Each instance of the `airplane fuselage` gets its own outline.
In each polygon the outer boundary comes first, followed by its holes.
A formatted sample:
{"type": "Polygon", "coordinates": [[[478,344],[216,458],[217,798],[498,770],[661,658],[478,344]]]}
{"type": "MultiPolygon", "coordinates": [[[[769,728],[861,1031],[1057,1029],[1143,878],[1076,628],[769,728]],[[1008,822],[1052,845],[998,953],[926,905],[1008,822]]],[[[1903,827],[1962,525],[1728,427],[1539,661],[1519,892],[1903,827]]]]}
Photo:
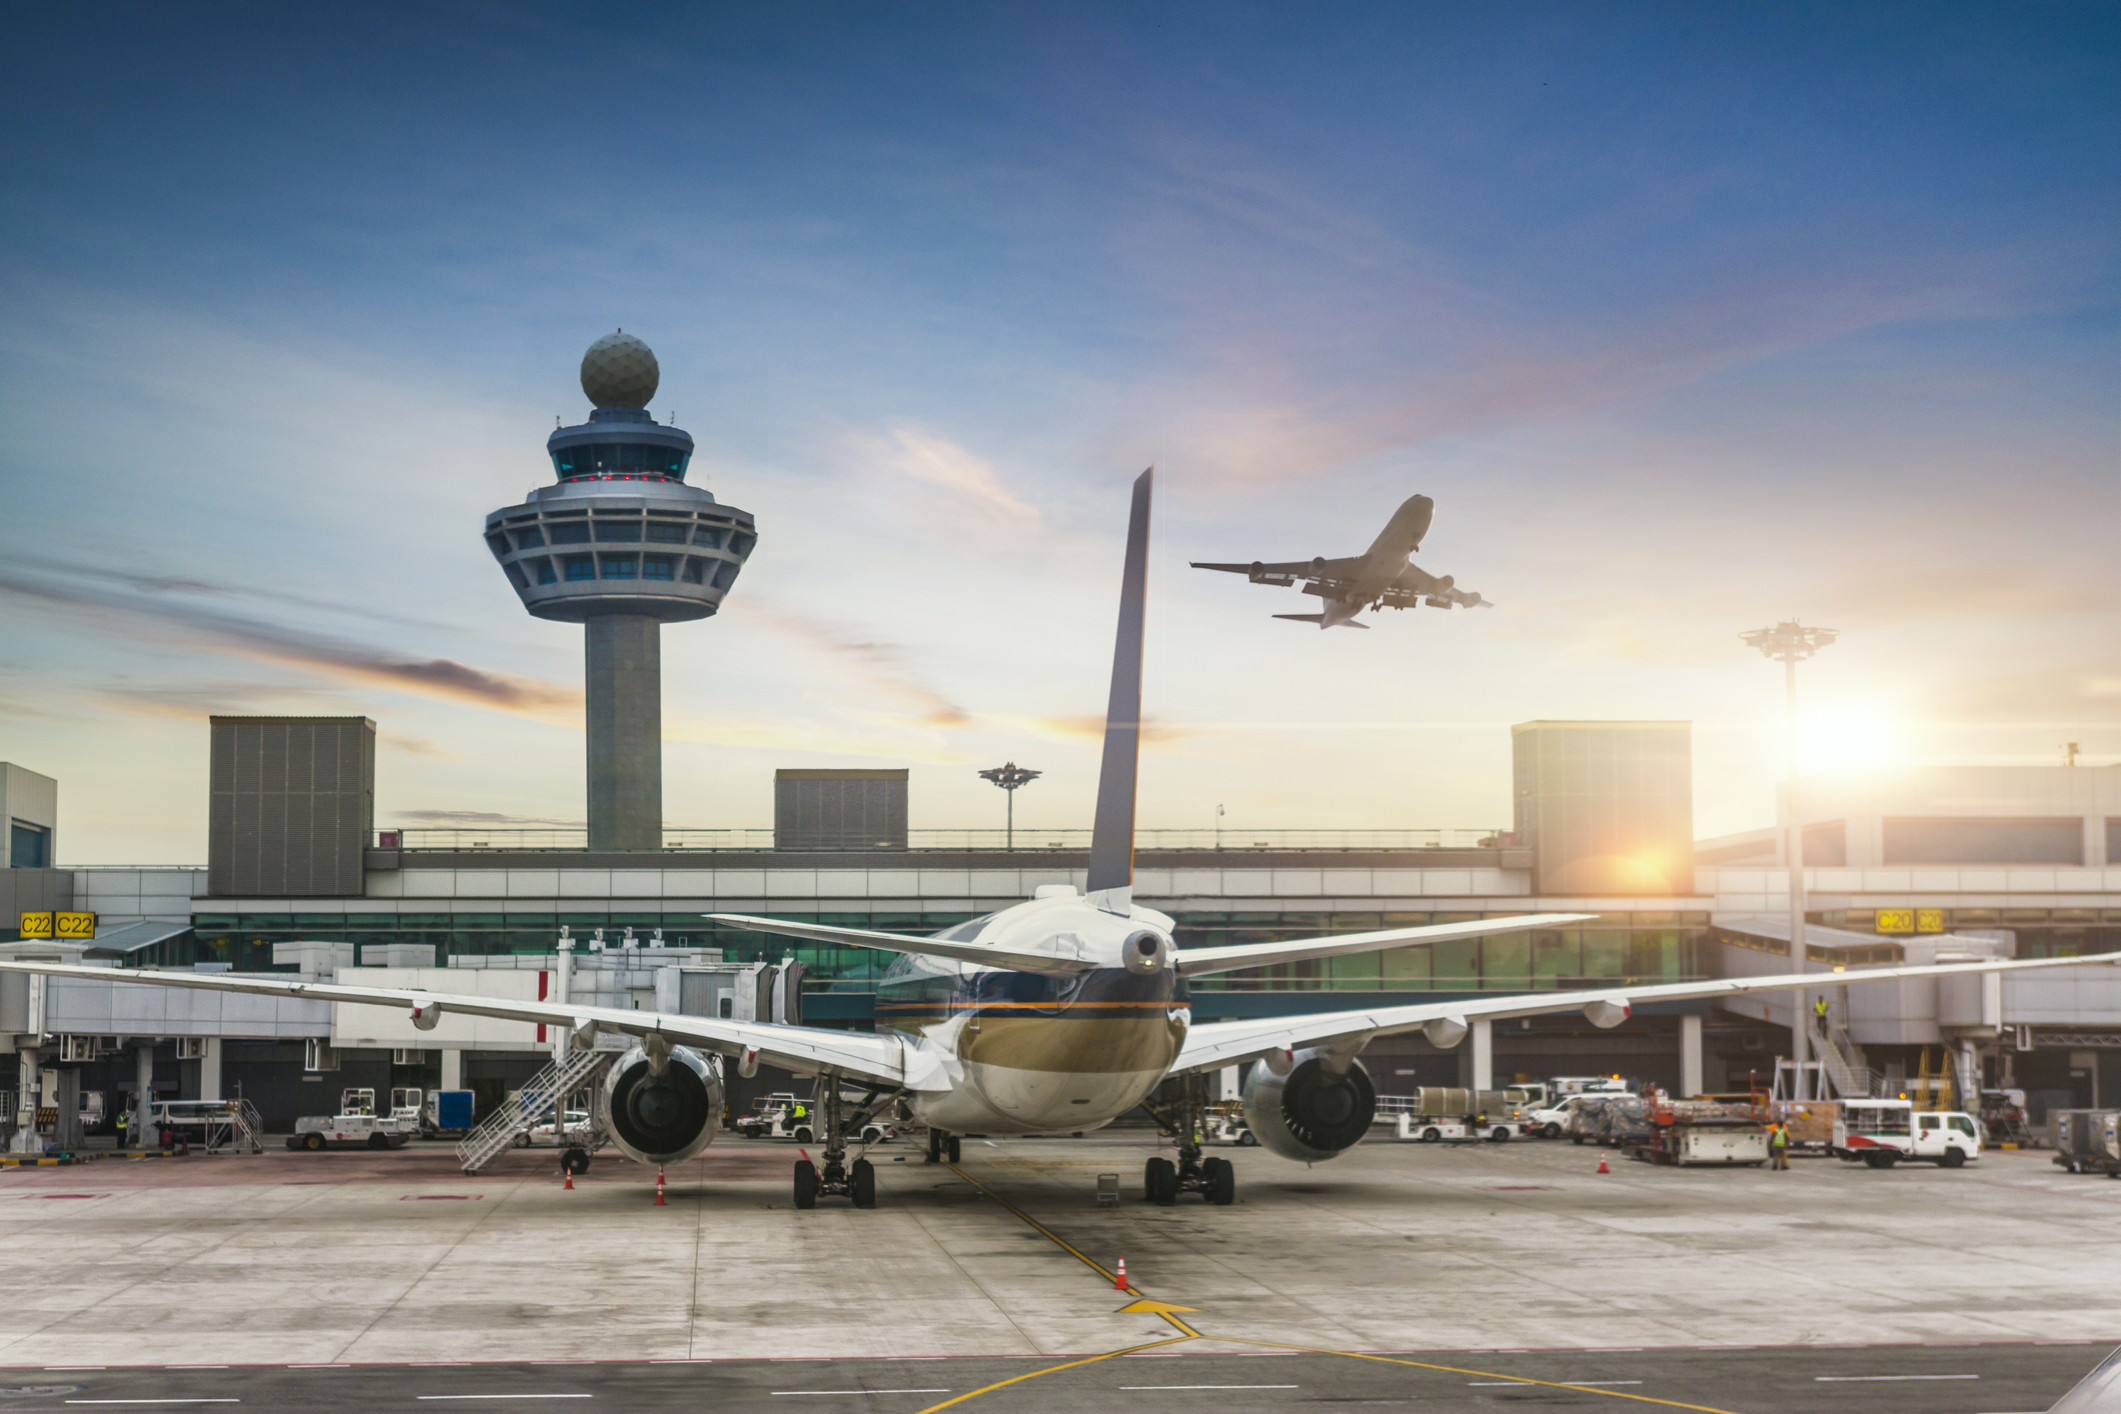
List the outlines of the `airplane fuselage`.
{"type": "Polygon", "coordinates": [[[1341,597],[1327,600],[1320,627],[1331,627],[1354,618],[1364,607],[1378,600],[1402,573],[1431,526],[1435,507],[1432,498],[1417,494],[1403,501],[1363,557],[1350,587],[1341,597]]]}
{"type": "Polygon", "coordinates": [[[948,1132],[1016,1135],[1068,1133],[1101,1127],[1136,1107],[1162,1081],[1182,1049],[1191,1016],[1183,979],[1168,965],[1144,974],[1120,965],[1120,942],[1145,928],[1170,936],[1171,919],[1151,910],[1134,908],[1123,918],[1078,898],[1033,900],[980,920],[972,935],[1004,945],[1053,951],[1094,964],[1067,975],[995,968],[912,954],[899,954],[879,984],[876,1007],[879,1030],[899,1033],[944,1050],[962,1075],[949,1089],[910,1092],[907,1099],[918,1121],[948,1132]]]}

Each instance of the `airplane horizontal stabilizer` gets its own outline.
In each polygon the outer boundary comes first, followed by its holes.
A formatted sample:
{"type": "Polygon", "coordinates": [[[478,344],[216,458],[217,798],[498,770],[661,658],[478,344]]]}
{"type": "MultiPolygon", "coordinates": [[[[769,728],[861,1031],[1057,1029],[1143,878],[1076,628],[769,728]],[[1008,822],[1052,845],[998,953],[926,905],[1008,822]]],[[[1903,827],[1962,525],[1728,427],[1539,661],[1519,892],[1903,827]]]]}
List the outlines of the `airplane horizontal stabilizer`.
{"type": "Polygon", "coordinates": [[[972,941],[912,936],[735,914],[706,914],[714,921],[747,929],[810,941],[942,957],[983,966],[1058,975],[1069,975],[1094,969],[1094,965],[1071,955],[1005,949],[972,941]]]}

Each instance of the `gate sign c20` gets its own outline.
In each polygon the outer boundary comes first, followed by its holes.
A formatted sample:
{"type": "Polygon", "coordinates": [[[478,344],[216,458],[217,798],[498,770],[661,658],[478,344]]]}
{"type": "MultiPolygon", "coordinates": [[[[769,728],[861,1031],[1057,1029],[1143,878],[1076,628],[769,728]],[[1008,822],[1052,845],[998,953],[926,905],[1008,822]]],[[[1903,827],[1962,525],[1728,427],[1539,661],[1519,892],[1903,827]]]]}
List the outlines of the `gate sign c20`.
{"type": "Polygon", "coordinates": [[[1878,909],[1875,915],[1875,931],[1881,934],[1910,934],[1915,932],[1915,911],[1911,909],[1878,909]]]}

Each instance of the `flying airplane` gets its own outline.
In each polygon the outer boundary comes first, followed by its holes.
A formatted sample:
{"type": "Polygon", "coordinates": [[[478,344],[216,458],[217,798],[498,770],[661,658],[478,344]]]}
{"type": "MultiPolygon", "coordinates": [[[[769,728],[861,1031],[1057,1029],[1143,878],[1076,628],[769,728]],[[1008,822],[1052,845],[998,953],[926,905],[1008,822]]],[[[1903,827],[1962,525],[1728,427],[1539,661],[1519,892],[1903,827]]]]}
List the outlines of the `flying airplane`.
{"type": "Polygon", "coordinates": [[[1435,504],[1429,496],[1415,495],[1401,504],[1365,554],[1334,559],[1319,557],[1307,561],[1237,564],[1193,562],[1191,567],[1246,574],[1251,582],[1286,587],[1304,580],[1304,592],[1326,600],[1318,614],[1275,614],[1274,618],[1318,624],[1323,629],[1339,626],[1369,628],[1355,617],[1366,609],[1430,607],[1495,607],[1476,592],[1457,589],[1453,576],[1433,577],[1409,561],[1430,528],[1435,504]]]}
{"type": "MultiPolygon", "coordinates": [[[[928,1161],[958,1160],[962,1134],[1041,1135],[1097,1129],[1140,1105],[1179,1137],[1178,1161],[1152,1156],[1143,1171],[1147,1197],[1166,1206],[1188,1191],[1220,1206],[1235,1201],[1234,1167],[1198,1146],[1210,1072],[1252,1061],[1242,1094],[1246,1120],[1263,1147],[1291,1160],[1330,1160],[1366,1136],[1375,1111],[1375,1091],[1358,1055],[1373,1037],[1419,1031],[1440,1048],[1458,1045],[1473,1023],[1578,1011],[1597,1027],[1618,1026],[1637,1004],[1824,986],[1820,973],[1554,991],[1192,1025],[1188,980],[1233,970],[1588,921],[1596,914],[1548,913],[1296,940],[1177,949],[1171,917],[1133,902],[1133,850],[1152,472],[1135,481],[1086,888],[1045,886],[1031,899],[925,938],[728,913],[707,915],[728,924],[804,940],[899,952],[879,985],[875,1034],[657,1012],[210,973],[126,971],[39,961],[0,962],[1,970],[409,1009],[414,1027],[431,1030],[447,1012],[559,1027],[562,1045],[592,1050],[602,1030],[634,1038],[608,1068],[597,1099],[600,1120],[624,1157],[658,1167],[699,1154],[718,1134],[728,1070],[749,1078],[763,1064],[817,1077],[823,1164],[796,1161],[792,1185],[797,1208],[812,1209],[821,1193],[875,1206],[874,1167],[849,1151],[871,1118],[898,1111],[928,1129],[928,1161]],[[1183,1082],[1168,1103],[1153,1097],[1172,1078],[1183,1082]]],[[[1891,967],[1833,974],[1838,985],[2121,960],[2113,953],[2091,957],[1891,967]]]]}

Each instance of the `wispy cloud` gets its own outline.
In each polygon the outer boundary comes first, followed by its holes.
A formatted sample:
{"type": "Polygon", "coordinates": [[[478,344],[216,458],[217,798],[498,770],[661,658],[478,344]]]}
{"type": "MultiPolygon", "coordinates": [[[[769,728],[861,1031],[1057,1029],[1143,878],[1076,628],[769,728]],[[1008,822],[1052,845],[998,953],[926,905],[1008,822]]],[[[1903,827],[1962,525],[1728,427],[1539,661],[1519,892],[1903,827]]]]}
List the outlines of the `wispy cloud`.
{"type": "Polygon", "coordinates": [[[910,710],[910,723],[925,727],[960,727],[972,722],[972,713],[923,680],[909,664],[907,651],[899,645],[863,636],[854,630],[753,600],[747,608],[747,618],[831,660],[838,668],[863,684],[870,692],[910,710]]]}

